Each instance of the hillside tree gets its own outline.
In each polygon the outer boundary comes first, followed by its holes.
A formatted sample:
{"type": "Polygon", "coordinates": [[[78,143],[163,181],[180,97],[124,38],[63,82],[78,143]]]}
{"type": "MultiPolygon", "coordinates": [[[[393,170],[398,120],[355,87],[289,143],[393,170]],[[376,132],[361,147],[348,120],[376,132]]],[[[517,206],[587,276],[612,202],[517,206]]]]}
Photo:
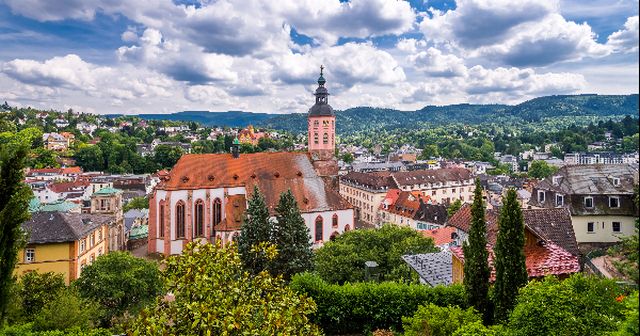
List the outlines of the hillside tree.
{"type": "Polygon", "coordinates": [[[8,301],[11,296],[9,292],[14,283],[13,273],[17,262],[18,253],[23,246],[24,238],[21,228],[21,224],[30,218],[28,206],[32,193],[29,187],[23,182],[25,163],[32,140],[20,132],[16,134],[8,133],[0,133],[0,324],[5,320],[8,301]]]}
{"type": "Polygon", "coordinates": [[[280,195],[279,203],[276,208],[276,220],[273,226],[272,241],[278,250],[278,254],[271,263],[271,272],[275,275],[282,275],[286,279],[290,279],[292,275],[312,269],[313,253],[310,246],[312,246],[310,233],[302,217],[295,198],[291,190],[288,190],[280,195]]]}
{"type": "Polygon", "coordinates": [[[248,207],[242,224],[241,231],[238,241],[238,249],[239,255],[246,269],[250,271],[252,274],[256,274],[266,269],[269,261],[261,251],[255,249],[255,247],[264,242],[270,242],[273,226],[265,200],[264,196],[260,191],[258,187],[254,185],[254,190],[248,202],[248,207]]]}
{"type": "Polygon", "coordinates": [[[488,261],[488,252],[486,248],[487,243],[486,234],[485,209],[483,198],[483,189],[478,178],[475,183],[474,199],[471,208],[471,213],[472,217],[468,240],[463,245],[464,261],[464,277],[463,281],[468,302],[473,307],[482,314],[485,323],[489,323],[491,319],[491,309],[488,295],[490,271],[488,261]]]}
{"type": "Polygon", "coordinates": [[[496,321],[505,321],[515,305],[519,289],[527,283],[528,277],[525,263],[524,246],[525,242],[524,221],[522,213],[515,189],[509,189],[503,202],[498,221],[499,229],[496,244],[494,248],[494,262],[496,273],[496,279],[493,291],[494,314],[496,321]]]}

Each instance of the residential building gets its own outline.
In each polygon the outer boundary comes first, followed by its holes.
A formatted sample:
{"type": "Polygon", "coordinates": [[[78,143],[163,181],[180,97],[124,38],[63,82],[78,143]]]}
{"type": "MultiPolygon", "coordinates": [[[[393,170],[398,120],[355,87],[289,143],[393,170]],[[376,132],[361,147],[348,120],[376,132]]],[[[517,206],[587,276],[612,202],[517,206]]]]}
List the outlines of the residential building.
{"type": "Polygon", "coordinates": [[[378,211],[389,190],[396,187],[390,172],[380,172],[368,173],[350,172],[345,175],[340,177],[339,190],[341,196],[354,206],[356,219],[365,223],[371,226],[378,224],[378,211]]]}
{"type": "Polygon", "coordinates": [[[110,251],[120,250],[124,250],[126,246],[126,240],[124,226],[122,192],[121,190],[112,188],[104,188],[97,191],[91,195],[91,206],[90,213],[95,214],[109,215],[113,219],[109,228],[108,235],[108,246],[110,251]]]}
{"type": "Polygon", "coordinates": [[[65,281],[68,284],[79,277],[83,268],[92,263],[101,255],[109,252],[108,245],[106,241],[108,228],[113,218],[109,216],[88,214],[53,212],[35,212],[30,220],[22,224],[23,230],[28,233],[28,240],[25,247],[18,256],[19,260],[14,273],[18,276],[31,271],[60,273],[64,275],[65,281]]]}
{"type": "Polygon", "coordinates": [[[404,191],[419,191],[426,196],[430,196],[431,201],[437,204],[448,204],[458,199],[464,202],[472,201],[475,188],[472,172],[464,168],[441,168],[443,169],[425,170],[421,170],[391,173],[394,182],[396,187],[404,191]]]}
{"type": "Polygon", "coordinates": [[[534,187],[529,205],[542,208],[566,208],[571,212],[573,226],[578,243],[588,245],[604,245],[617,242],[621,236],[627,236],[635,234],[635,221],[638,216],[638,209],[634,200],[634,189],[638,184],[638,170],[630,165],[613,165],[595,164],[593,165],[571,165],[563,167],[554,175],[540,182],[534,187]]]}
{"type": "Polygon", "coordinates": [[[438,228],[445,224],[447,217],[447,210],[446,206],[438,204],[431,204],[430,196],[426,196],[418,191],[402,191],[398,189],[393,189],[388,191],[386,196],[379,209],[377,224],[390,223],[402,226],[407,226],[417,230],[426,230],[438,228]]]}
{"type": "Polygon", "coordinates": [[[510,165],[509,166],[512,172],[517,172],[518,170],[518,157],[513,155],[504,155],[500,156],[499,161],[502,164],[510,165]]]}
{"type": "Polygon", "coordinates": [[[596,153],[567,153],[564,158],[564,162],[569,165],[577,165],[600,164],[612,165],[625,164],[638,163],[638,154],[636,153],[621,154],[612,152],[600,152],[596,153]]]}
{"type": "Polygon", "coordinates": [[[60,151],[65,151],[69,148],[70,144],[70,139],[65,137],[58,133],[43,133],[43,143],[45,148],[49,150],[60,151]]]}
{"type": "MultiPolygon", "coordinates": [[[[524,250],[526,267],[530,278],[539,278],[549,275],[564,277],[580,271],[579,258],[580,254],[573,229],[570,213],[567,209],[559,208],[555,209],[535,209],[523,210],[523,216],[525,227],[525,245],[524,250]]],[[[472,218],[470,205],[466,204],[448,220],[447,226],[456,228],[457,240],[449,247],[452,254],[452,283],[459,283],[463,282],[463,275],[464,255],[461,247],[463,242],[467,240],[472,218]]],[[[499,230],[498,219],[499,214],[497,210],[488,209],[484,212],[487,229],[487,249],[489,253],[489,265],[491,269],[491,281],[495,281],[495,270],[493,264],[494,256],[493,251],[499,230]]]]}
{"type": "Polygon", "coordinates": [[[252,125],[249,125],[248,127],[238,132],[238,139],[241,144],[244,143],[250,144],[254,146],[256,146],[261,138],[268,137],[268,134],[264,132],[260,132],[256,131],[252,125]]]}

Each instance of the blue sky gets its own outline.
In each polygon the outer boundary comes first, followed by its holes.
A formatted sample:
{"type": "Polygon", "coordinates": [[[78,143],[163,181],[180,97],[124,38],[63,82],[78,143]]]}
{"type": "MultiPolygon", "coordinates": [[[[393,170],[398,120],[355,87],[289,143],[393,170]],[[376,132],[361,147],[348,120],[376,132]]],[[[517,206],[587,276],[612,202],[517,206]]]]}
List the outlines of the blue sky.
{"type": "Polygon", "coordinates": [[[282,0],[271,2],[254,0],[182,1],[160,0],[0,0],[0,97],[14,105],[61,109],[72,108],[94,113],[165,113],[192,109],[268,111],[274,113],[305,112],[313,101],[311,94],[320,64],[324,64],[333,107],[344,108],[363,105],[407,109],[454,103],[516,103],[541,95],[583,93],[620,94],[638,93],[638,1],[607,1],[481,0],[435,1],[360,0],[340,1],[282,0]]]}

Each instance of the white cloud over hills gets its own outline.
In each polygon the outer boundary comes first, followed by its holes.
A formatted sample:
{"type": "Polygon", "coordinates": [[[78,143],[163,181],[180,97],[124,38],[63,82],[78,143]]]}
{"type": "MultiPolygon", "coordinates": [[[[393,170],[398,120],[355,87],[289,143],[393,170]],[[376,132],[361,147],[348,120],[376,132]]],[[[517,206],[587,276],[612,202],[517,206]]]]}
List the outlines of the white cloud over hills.
{"type": "MultiPolygon", "coordinates": [[[[625,18],[618,29],[599,39],[591,24],[567,19],[562,14],[562,3],[555,1],[458,0],[454,10],[414,8],[408,2],[392,0],[365,0],[337,1],[285,0],[273,2],[254,0],[203,1],[195,5],[177,4],[170,0],[88,0],[84,1],[8,0],[4,2],[14,16],[53,25],[76,21],[90,26],[100,19],[127,20],[127,27],[116,32],[119,38],[108,52],[107,61],[94,61],[91,56],[72,49],[34,59],[26,57],[0,58],[0,97],[22,105],[61,108],[70,104],[101,113],[170,112],[186,109],[233,110],[241,109],[265,112],[304,112],[314,102],[311,95],[320,64],[324,64],[333,107],[342,108],[364,105],[409,109],[431,104],[470,102],[515,103],[538,95],[607,91],[605,85],[614,78],[602,81],[583,70],[595,62],[617,69],[638,69],[638,13],[616,13],[625,18]]],[[[622,93],[638,92],[638,84],[622,87],[622,93]]],[[[611,76],[621,76],[625,71],[611,71],[611,76]]],[[[571,3],[575,13],[580,4],[571,3]]]]}

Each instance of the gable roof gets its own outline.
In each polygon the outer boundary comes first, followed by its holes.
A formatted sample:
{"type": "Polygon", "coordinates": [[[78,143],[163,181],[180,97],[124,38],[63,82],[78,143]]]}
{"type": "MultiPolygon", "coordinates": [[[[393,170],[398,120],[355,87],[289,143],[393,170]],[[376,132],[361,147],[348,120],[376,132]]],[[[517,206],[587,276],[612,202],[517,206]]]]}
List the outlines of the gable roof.
{"type": "Polygon", "coordinates": [[[369,189],[375,190],[379,190],[384,191],[391,188],[396,188],[396,185],[392,178],[391,173],[387,171],[366,173],[350,171],[345,175],[340,177],[340,181],[365,187],[369,189]]]}
{"type": "Polygon", "coordinates": [[[473,179],[470,170],[463,168],[444,168],[440,169],[407,171],[405,172],[396,172],[392,173],[394,180],[398,186],[409,186],[417,184],[434,183],[442,183],[448,181],[460,181],[473,179]]]}
{"type": "Polygon", "coordinates": [[[262,153],[242,154],[236,159],[230,154],[191,154],[183,155],[168,175],[161,175],[161,181],[156,188],[162,190],[209,189],[228,187],[244,187],[248,198],[253,191],[253,186],[257,185],[266,198],[267,206],[274,208],[277,204],[281,193],[290,189],[293,193],[302,212],[306,212],[347,209],[353,208],[346,201],[317,174],[307,153],[293,152],[264,152],[262,153]]]}
{"type": "MultiPolygon", "coordinates": [[[[579,252],[573,227],[570,214],[568,210],[564,208],[555,208],[551,209],[526,209],[522,210],[525,227],[537,236],[545,241],[554,243],[572,254],[578,256],[579,252]]],[[[451,226],[468,233],[470,229],[471,221],[471,204],[464,204],[447,222],[447,226],[451,226]]],[[[485,218],[487,230],[487,240],[488,244],[494,245],[496,241],[499,228],[498,225],[498,212],[491,209],[485,209],[485,218]]]]}
{"type": "Polygon", "coordinates": [[[443,228],[438,228],[430,230],[426,230],[420,231],[424,237],[432,238],[434,241],[434,245],[438,246],[451,243],[456,240],[451,237],[456,233],[456,228],[452,227],[441,227],[443,228]]]}
{"type": "Polygon", "coordinates": [[[452,256],[450,251],[441,251],[443,252],[411,255],[405,255],[401,257],[405,262],[419,274],[420,278],[432,286],[441,285],[449,285],[452,281],[452,256]]]}
{"type": "Polygon", "coordinates": [[[592,164],[588,165],[570,165],[562,167],[557,173],[552,176],[545,179],[536,185],[536,189],[552,190],[566,194],[613,194],[617,195],[622,194],[633,194],[635,185],[638,185],[638,170],[627,164],[592,164]],[[620,178],[620,183],[617,187],[613,183],[613,178],[620,178]],[[556,185],[553,182],[553,177],[561,177],[556,185]]]}
{"type": "Polygon", "coordinates": [[[114,217],[109,216],[92,214],[64,213],[62,212],[37,212],[32,214],[32,218],[28,221],[22,224],[22,228],[28,233],[28,244],[35,244],[69,242],[77,240],[83,237],[100,226],[110,223],[114,217]]]}

